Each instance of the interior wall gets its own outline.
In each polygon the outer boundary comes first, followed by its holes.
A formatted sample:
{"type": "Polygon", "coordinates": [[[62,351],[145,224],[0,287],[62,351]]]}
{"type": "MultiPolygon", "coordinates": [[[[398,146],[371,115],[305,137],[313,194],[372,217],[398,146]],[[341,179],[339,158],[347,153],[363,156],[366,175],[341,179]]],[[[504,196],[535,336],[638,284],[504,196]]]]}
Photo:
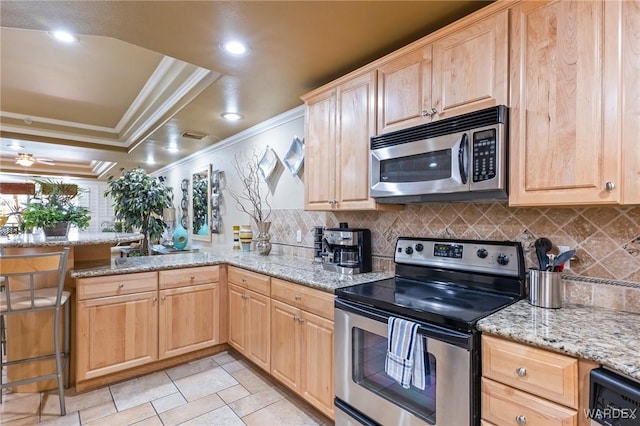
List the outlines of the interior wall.
{"type": "MultiPolygon", "coordinates": [[[[262,192],[268,195],[268,200],[273,209],[287,209],[302,210],[304,198],[303,168],[294,177],[282,162],[295,136],[303,140],[304,134],[304,109],[299,107],[226,140],[213,145],[208,148],[157,171],[154,175],[165,177],[167,185],[174,189],[174,205],[177,209],[177,217],[181,217],[181,203],[182,195],[181,184],[183,179],[190,179],[191,173],[204,169],[210,164],[213,170],[221,170],[221,187],[220,210],[222,220],[219,234],[212,234],[211,243],[192,240],[189,244],[193,246],[226,245],[231,249],[233,242],[233,225],[251,224],[255,235],[257,229],[252,219],[237,206],[229,191],[241,192],[241,183],[234,167],[234,162],[238,159],[244,164],[251,156],[256,155],[260,159],[268,147],[273,149],[278,159],[276,167],[267,181],[260,178],[260,187],[262,192]]],[[[191,195],[189,183],[189,200],[191,195]]]]}

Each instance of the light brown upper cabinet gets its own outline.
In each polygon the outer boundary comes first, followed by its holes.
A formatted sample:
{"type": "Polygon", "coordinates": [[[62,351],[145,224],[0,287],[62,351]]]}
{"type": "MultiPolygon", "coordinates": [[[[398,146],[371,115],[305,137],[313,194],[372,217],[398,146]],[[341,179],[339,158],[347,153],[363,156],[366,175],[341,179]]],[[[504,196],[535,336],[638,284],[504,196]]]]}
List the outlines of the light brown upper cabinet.
{"type": "Polygon", "coordinates": [[[377,134],[384,133],[454,116],[497,105],[508,105],[508,10],[503,10],[495,14],[478,18],[463,19],[447,27],[442,35],[409,52],[402,50],[388,56],[388,61],[378,67],[377,134]]]}
{"type": "Polygon", "coordinates": [[[510,124],[511,170],[509,204],[513,206],[612,204],[634,204],[640,202],[640,151],[636,141],[640,126],[640,6],[638,2],[568,1],[529,2],[518,3],[512,10],[511,43],[512,90],[510,124]]]}
{"type": "Polygon", "coordinates": [[[371,71],[346,80],[335,86],[331,86],[318,93],[314,92],[308,97],[303,98],[306,104],[305,179],[305,210],[368,210],[377,209],[378,205],[369,196],[370,179],[369,174],[369,151],[370,137],[375,133],[375,73],[371,71]]]}

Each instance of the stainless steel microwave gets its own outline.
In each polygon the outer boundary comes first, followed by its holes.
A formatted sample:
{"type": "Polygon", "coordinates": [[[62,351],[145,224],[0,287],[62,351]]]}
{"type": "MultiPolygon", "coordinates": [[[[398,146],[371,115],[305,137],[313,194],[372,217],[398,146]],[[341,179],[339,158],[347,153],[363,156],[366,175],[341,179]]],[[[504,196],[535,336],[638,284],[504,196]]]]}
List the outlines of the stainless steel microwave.
{"type": "Polygon", "coordinates": [[[416,203],[433,201],[507,200],[507,148],[507,129],[508,109],[505,105],[494,107],[377,136],[371,137],[371,196],[379,203],[416,203]]]}

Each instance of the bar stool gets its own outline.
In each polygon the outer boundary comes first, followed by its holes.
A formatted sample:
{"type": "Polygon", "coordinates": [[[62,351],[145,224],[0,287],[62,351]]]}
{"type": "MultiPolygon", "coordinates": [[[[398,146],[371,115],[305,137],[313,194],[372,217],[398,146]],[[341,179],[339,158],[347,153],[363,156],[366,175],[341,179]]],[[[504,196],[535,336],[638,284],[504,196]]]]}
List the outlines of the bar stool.
{"type": "MultiPolygon", "coordinates": [[[[68,364],[70,345],[70,305],[69,300],[70,292],[64,290],[64,285],[69,248],[62,251],[38,254],[20,255],[0,255],[0,281],[4,285],[0,294],[0,315],[1,323],[6,326],[5,317],[9,315],[17,315],[30,312],[47,311],[54,311],[53,335],[54,341],[54,353],[27,358],[7,361],[3,358],[0,364],[0,404],[2,400],[2,389],[31,383],[44,380],[57,379],[60,404],[60,411],[62,416],[66,415],[64,395],[64,388],[69,386],[69,377],[68,364]],[[57,372],[6,383],[2,383],[2,371],[4,367],[55,358],[57,372]],[[62,351],[60,345],[60,312],[63,305],[65,310],[64,319],[64,336],[62,351]],[[38,283],[45,279],[55,280],[57,287],[36,288],[38,283]]],[[[10,340],[6,344],[11,345],[10,340]]]]}

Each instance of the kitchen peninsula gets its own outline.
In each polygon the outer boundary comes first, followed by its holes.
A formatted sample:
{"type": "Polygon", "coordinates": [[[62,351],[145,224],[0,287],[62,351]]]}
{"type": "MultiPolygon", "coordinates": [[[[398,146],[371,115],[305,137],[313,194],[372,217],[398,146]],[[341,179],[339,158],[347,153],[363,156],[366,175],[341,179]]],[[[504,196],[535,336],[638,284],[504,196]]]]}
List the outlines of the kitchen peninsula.
{"type": "MultiPolygon", "coordinates": [[[[5,255],[31,254],[59,251],[66,247],[70,248],[69,256],[67,264],[67,271],[80,267],[108,263],[111,256],[111,246],[139,241],[143,238],[141,233],[85,232],[72,230],[66,238],[45,238],[43,234],[39,233],[0,238],[0,248],[5,255]]],[[[47,311],[17,316],[8,316],[7,321],[7,339],[10,343],[7,347],[7,360],[23,358],[28,355],[35,356],[34,351],[38,354],[52,353],[53,339],[48,328],[39,325],[52,319],[53,315],[47,311]]],[[[54,360],[46,360],[23,365],[8,366],[7,371],[9,380],[17,380],[42,374],[41,371],[55,371],[54,360]]],[[[20,392],[32,392],[55,387],[55,380],[49,380],[16,387],[20,392]]],[[[65,288],[75,288],[75,280],[68,273],[65,279],[65,288]]]]}

